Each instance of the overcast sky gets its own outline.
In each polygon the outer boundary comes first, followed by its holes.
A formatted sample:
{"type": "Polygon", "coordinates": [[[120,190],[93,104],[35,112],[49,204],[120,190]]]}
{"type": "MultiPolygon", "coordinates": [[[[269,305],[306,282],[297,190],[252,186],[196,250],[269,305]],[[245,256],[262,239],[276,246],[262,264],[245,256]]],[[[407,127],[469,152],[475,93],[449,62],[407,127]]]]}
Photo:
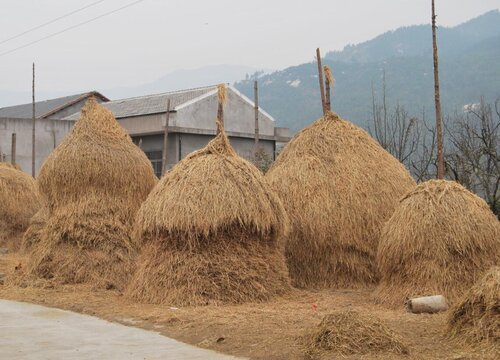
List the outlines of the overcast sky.
{"type": "MultiPolygon", "coordinates": [[[[345,45],[365,41],[383,32],[405,25],[430,23],[430,0],[194,0],[146,0],[87,24],[10,53],[3,53],[134,2],[134,0],[105,0],[82,11],[10,41],[4,41],[29,29],[98,1],[94,0],[0,0],[0,55],[0,82],[0,90],[26,91],[30,89],[32,61],[37,63],[37,88],[46,91],[75,91],[137,85],[149,82],[177,69],[195,68],[218,64],[233,64],[264,68],[279,69],[313,60],[315,47],[321,47],[323,54],[331,50],[342,49],[345,45]]],[[[439,25],[453,26],[493,9],[500,9],[500,0],[436,0],[439,25]]]]}

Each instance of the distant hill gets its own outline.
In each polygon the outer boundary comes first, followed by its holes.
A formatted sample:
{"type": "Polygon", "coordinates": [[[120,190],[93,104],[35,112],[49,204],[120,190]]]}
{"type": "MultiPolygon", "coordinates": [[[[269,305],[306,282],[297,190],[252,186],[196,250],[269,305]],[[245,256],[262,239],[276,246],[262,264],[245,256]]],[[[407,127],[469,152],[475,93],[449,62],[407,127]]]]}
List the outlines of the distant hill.
{"type": "MultiPolygon", "coordinates": [[[[433,118],[433,75],[431,30],[430,25],[415,25],[387,32],[369,41],[356,45],[348,45],[341,51],[328,52],[322,62],[331,66],[336,80],[333,96],[333,108],[341,115],[365,127],[371,115],[372,99],[372,85],[375,90],[376,96],[380,96],[383,75],[385,71],[388,103],[403,104],[412,114],[419,115],[425,107],[428,117],[433,118]]],[[[500,95],[500,12],[495,10],[452,28],[438,27],[438,38],[442,103],[444,112],[449,114],[465,104],[478,102],[481,96],[491,101],[500,95]]],[[[280,125],[289,127],[295,132],[321,115],[316,63],[312,62],[292,67],[259,77],[259,92],[261,105],[279,121],[280,125]]],[[[235,84],[237,88],[249,97],[253,96],[253,83],[249,80],[243,80],[235,84]]]]}

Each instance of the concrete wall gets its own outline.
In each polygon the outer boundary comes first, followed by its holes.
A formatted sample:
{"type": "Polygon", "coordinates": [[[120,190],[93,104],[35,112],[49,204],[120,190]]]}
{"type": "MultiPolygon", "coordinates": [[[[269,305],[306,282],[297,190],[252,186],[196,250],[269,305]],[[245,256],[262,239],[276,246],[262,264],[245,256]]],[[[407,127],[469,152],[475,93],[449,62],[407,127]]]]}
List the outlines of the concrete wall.
{"type": "MultiPolygon", "coordinates": [[[[16,119],[0,118],[0,154],[6,154],[6,161],[11,162],[11,145],[12,133],[16,133],[16,163],[20,165],[23,171],[31,174],[32,162],[32,119],[16,119]]],[[[36,158],[35,165],[37,174],[43,162],[52,151],[62,140],[67,135],[74,124],[74,121],[45,119],[36,119],[36,141],[35,145],[36,151],[36,158]]]]}
{"type": "MultiPolygon", "coordinates": [[[[211,130],[216,130],[215,120],[217,115],[218,99],[216,93],[205,98],[195,102],[186,104],[177,109],[177,116],[171,120],[171,125],[186,128],[191,128],[211,130]]],[[[226,105],[224,108],[224,123],[226,132],[234,132],[248,134],[254,134],[255,122],[254,110],[253,106],[240,96],[230,89],[227,92],[228,97],[226,105]]],[[[274,136],[274,132],[275,122],[260,112],[259,119],[259,133],[262,135],[274,136]]]]}

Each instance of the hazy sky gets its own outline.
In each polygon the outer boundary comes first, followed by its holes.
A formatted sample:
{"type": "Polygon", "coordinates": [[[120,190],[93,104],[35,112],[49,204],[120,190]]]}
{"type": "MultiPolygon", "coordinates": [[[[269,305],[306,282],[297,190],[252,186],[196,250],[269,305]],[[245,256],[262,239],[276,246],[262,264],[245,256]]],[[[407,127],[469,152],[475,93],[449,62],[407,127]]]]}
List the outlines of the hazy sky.
{"type": "MultiPolygon", "coordinates": [[[[75,91],[137,85],[155,80],[165,74],[178,69],[220,64],[233,64],[278,69],[312,60],[317,46],[325,53],[330,50],[342,49],[347,44],[365,41],[383,32],[405,25],[430,23],[430,0],[212,0],[145,0],[135,5],[17,51],[0,56],[0,90],[26,91],[30,89],[31,75],[31,63],[35,60],[37,68],[37,88],[46,91],[75,91]]],[[[105,0],[78,13],[10,41],[3,41],[38,25],[95,2],[97,0],[0,0],[0,54],[105,13],[134,2],[134,0],[105,0]]],[[[436,0],[439,25],[453,26],[493,9],[500,9],[500,0],[436,0]]]]}

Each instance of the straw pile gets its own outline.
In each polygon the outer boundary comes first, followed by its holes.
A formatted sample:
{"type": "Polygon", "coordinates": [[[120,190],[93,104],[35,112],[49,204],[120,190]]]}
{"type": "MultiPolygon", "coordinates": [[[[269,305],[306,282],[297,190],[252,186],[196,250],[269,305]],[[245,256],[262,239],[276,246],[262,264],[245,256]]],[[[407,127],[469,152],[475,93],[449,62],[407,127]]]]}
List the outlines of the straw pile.
{"type": "Polygon", "coordinates": [[[384,227],[379,246],[377,259],[381,280],[375,294],[377,301],[392,305],[402,305],[406,298],[417,296],[434,295],[439,294],[444,295],[451,304],[465,291],[470,288],[481,274],[500,260],[500,223],[484,201],[455,182],[443,180],[431,180],[419,185],[402,199],[394,214],[384,227]]]}
{"type": "Polygon", "coordinates": [[[386,326],[377,318],[371,316],[363,315],[351,310],[346,311],[339,311],[331,313],[325,316],[317,327],[303,338],[303,348],[306,355],[312,358],[322,357],[328,353],[334,353],[341,356],[371,354],[376,353],[385,353],[389,352],[399,354],[409,354],[408,346],[403,342],[402,338],[386,326]]]}
{"type": "Polygon", "coordinates": [[[136,233],[141,243],[142,252],[138,259],[137,269],[128,288],[127,294],[136,300],[152,303],[161,303],[182,306],[195,305],[243,303],[249,301],[263,301],[289,290],[290,286],[280,238],[287,229],[288,221],[282,205],[261,174],[253,165],[238,156],[230,145],[219,121],[219,133],[206,147],[187,156],[162,178],[139,210],[136,221],[136,233]]]}
{"type": "Polygon", "coordinates": [[[41,238],[41,234],[44,228],[48,218],[49,214],[47,206],[42,206],[33,216],[30,221],[27,229],[24,233],[22,238],[21,247],[21,252],[27,252],[31,250],[35,245],[39,244],[41,238]]]}
{"type": "MultiPolygon", "coordinates": [[[[139,207],[157,181],[150,162],[142,151],[132,143],[130,138],[117,122],[112,113],[97,103],[94,99],[90,99],[82,110],[80,119],[60,145],[53,151],[43,165],[37,180],[39,188],[46,201],[48,217],[40,233],[40,240],[31,253],[28,268],[30,275],[66,283],[78,283],[85,282],[98,286],[123,288],[129,273],[132,271],[132,259],[135,253],[135,247],[130,235],[131,225],[139,207]]],[[[43,223],[43,213],[40,217],[43,223]]]]}
{"type": "Polygon", "coordinates": [[[0,165],[0,246],[7,246],[12,250],[17,250],[20,246],[20,237],[28,226],[30,219],[38,210],[40,206],[40,197],[36,188],[35,181],[31,176],[25,173],[15,166],[10,164],[1,162],[0,165]]]}
{"type": "Polygon", "coordinates": [[[299,132],[287,145],[266,175],[273,187],[279,194],[291,219],[292,229],[286,245],[286,255],[293,285],[300,287],[360,287],[377,282],[375,258],[380,230],[384,222],[391,216],[399,198],[415,186],[415,182],[403,166],[363,130],[329,111],[326,116],[299,132]]]}
{"type": "Polygon", "coordinates": [[[485,274],[483,278],[474,285],[460,300],[450,311],[448,319],[448,330],[451,336],[457,338],[463,337],[473,344],[483,344],[487,346],[491,346],[497,354],[500,353],[500,266],[494,266],[485,274]]]}

